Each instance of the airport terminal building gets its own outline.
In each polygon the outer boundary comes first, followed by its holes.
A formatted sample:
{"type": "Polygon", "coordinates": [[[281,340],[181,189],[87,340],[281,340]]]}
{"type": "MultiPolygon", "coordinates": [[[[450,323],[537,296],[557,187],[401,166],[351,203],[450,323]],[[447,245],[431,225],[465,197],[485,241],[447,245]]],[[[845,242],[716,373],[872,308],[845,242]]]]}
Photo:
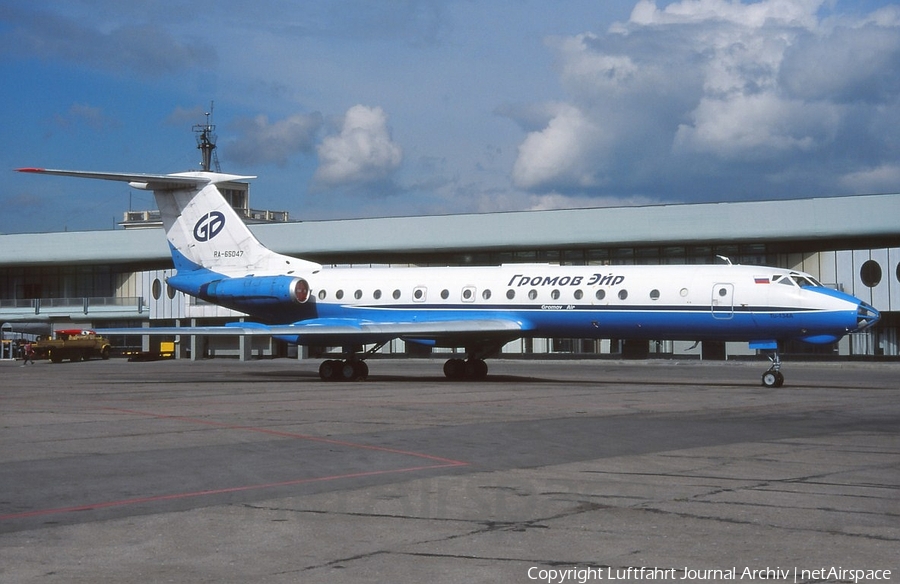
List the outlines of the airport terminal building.
{"type": "MultiPolygon", "coordinates": [[[[900,194],[766,201],[668,205],[345,220],[289,222],[250,211],[247,185],[235,184],[230,202],[246,217],[259,241],[273,250],[330,266],[470,266],[518,263],[556,263],[565,265],[702,264],[721,262],[775,266],[808,272],[829,286],[847,292],[877,307],[883,320],[872,329],[825,348],[801,344],[784,348],[786,354],[813,353],[837,356],[900,357],[900,194]]],[[[174,272],[164,232],[149,213],[126,219],[121,230],[0,235],[0,322],[4,337],[57,329],[221,324],[240,319],[243,315],[191,298],[167,286],[166,278],[174,272]]],[[[749,354],[746,343],[708,344],[686,352],[692,342],[631,343],[627,340],[531,339],[508,343],[503,353],[520,354],[704,356],[714,358],[749,354]]],[[[231,356],[246,358],[294,355],[293,349],[269,339],[246,340],[238,336],[178,339],[178,355],[196,358],[231,356]]],[[[114,345],[137,345],[148,352],[158,346],[158,337],[113,338],[114,345]]],[[[381,350],[390,354],[420,353],[422,349],[396,341],[381,350]]]]}

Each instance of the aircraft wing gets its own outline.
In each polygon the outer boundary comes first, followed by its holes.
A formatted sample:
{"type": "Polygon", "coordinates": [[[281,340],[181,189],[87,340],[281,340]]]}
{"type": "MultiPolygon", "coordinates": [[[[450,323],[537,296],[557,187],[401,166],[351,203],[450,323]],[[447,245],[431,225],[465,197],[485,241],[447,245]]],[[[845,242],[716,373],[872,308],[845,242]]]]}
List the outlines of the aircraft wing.
{"type": "Polygon", "coordinates": [[[529,328],[526,324],[512,320],[493,318],[416,322],[383,322],[322,318],[289,325],[267,325],[256,323],[233,323],[223,326],[129,328],[95,329],[99,335],[162,335],[263,336],[295,337],[297,343],[318,345],[363,344],[387,341],[396,338],[416,340],[440,340],[502,338],[514,339],[529,328]]]}

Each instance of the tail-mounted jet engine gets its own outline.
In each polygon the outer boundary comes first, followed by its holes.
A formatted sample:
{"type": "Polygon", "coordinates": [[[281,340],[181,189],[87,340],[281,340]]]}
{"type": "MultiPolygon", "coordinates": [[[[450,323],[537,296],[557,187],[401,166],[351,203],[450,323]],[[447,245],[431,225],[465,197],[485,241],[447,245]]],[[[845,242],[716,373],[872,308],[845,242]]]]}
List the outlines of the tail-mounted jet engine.
{"type": "Polygon", "coordinates": [[[209,282],[202,285],[199,290],[199,296],[204,299],[231,307],[252,307],[257,308],[269,306],[282,306],[286,304],[302,304],[308,302],[310,289],[308,282],[301,278],[286,276],[248,276],[237,278],[228,278],[209,282]]]}

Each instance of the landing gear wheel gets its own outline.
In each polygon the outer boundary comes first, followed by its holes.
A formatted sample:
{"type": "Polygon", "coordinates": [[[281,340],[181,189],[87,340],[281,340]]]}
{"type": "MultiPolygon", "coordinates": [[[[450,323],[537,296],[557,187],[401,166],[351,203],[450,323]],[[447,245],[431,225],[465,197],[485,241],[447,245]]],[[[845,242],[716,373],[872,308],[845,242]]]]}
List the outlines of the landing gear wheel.
{"type": "Polygon", "coordinates": [[[784,377],[780,370],[781,366],[780,349],[780,344],[777,344],[769,357],[772,364],[770,368],[762,375],[762,385],[771,388],[778,388],[782,386],[784,382],[784,377]]]}
{"type": "Polygon", "coordinates": [[[339,368],[340,363],[338,361],[330,360],[326,360],[320,364],[319,373],[320,378],[324,381],[330,381],[335,379],[340,371],[339,368]]]}
{"type": "Polygon", "coordinates": [[[471,359],[465,362],[465,378],[473,380],[483,380],[487,375],[488,371],[488,367],[484,360],[480,359],[471,359]]]}
{"type": "Polygon", "coordinates": [[[368,374],[368,368],[365,362],[353,360],[344,360],[340,365],[340,373],[339,378],[343,381],[360,381],[365,379],[368,374]]]}
{"type": "Polygon", "coordinates": [[[357,360],[327,360],[322,362],[319,368],[319,372],[320,378],[324,381],[358,381],[367,379],[369,371],[367,364],[363,361],[357,360]]]}
{"type": "Polygon", "coordinates": [[[357,374],[356,370],[354,366],[354,362],[350,361],[343,361],[340,365],[339,370],[339,374],[340,380],[345,381],[355,381],[357,378],[357,374]]]}
{"type": "Polygon", "coordinates": [[[445,362],[443,369],[445,375],[448,379],[455,380],[483,380],[487,375],[488,371],[488,367],[483,359],[471,359],[465,360],[454,358],[445,362]]]}
{"type": "Polygon", "coordinates": [[[462,359],[454,358],[446,361],[443,367],[443,372],[448,379],[455,380],[459,380],[464,378],[466,368],[465,363],[462,359]]]}
{"type": "Polygon", "coordinates": [[[774,388],[781,387],[784,382],[784,376],[779,371],[769,370],[764,373],[762,377],[762,384],[766,387],[774,388]]]}

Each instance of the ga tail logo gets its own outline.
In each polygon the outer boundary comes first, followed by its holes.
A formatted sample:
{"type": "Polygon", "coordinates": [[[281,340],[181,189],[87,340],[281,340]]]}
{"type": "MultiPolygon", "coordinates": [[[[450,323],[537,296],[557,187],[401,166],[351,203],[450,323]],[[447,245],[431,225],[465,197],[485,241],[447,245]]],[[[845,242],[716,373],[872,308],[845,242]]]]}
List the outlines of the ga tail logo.
{"type": "Polygon", "coordinates": [[[205,242],[210,240],[220,233],[225,225],[225,218],[224,214],[218,211],[213,211],[201,217],[195,225],[193,231],[194,238],[199,242],[205,242]]]}

